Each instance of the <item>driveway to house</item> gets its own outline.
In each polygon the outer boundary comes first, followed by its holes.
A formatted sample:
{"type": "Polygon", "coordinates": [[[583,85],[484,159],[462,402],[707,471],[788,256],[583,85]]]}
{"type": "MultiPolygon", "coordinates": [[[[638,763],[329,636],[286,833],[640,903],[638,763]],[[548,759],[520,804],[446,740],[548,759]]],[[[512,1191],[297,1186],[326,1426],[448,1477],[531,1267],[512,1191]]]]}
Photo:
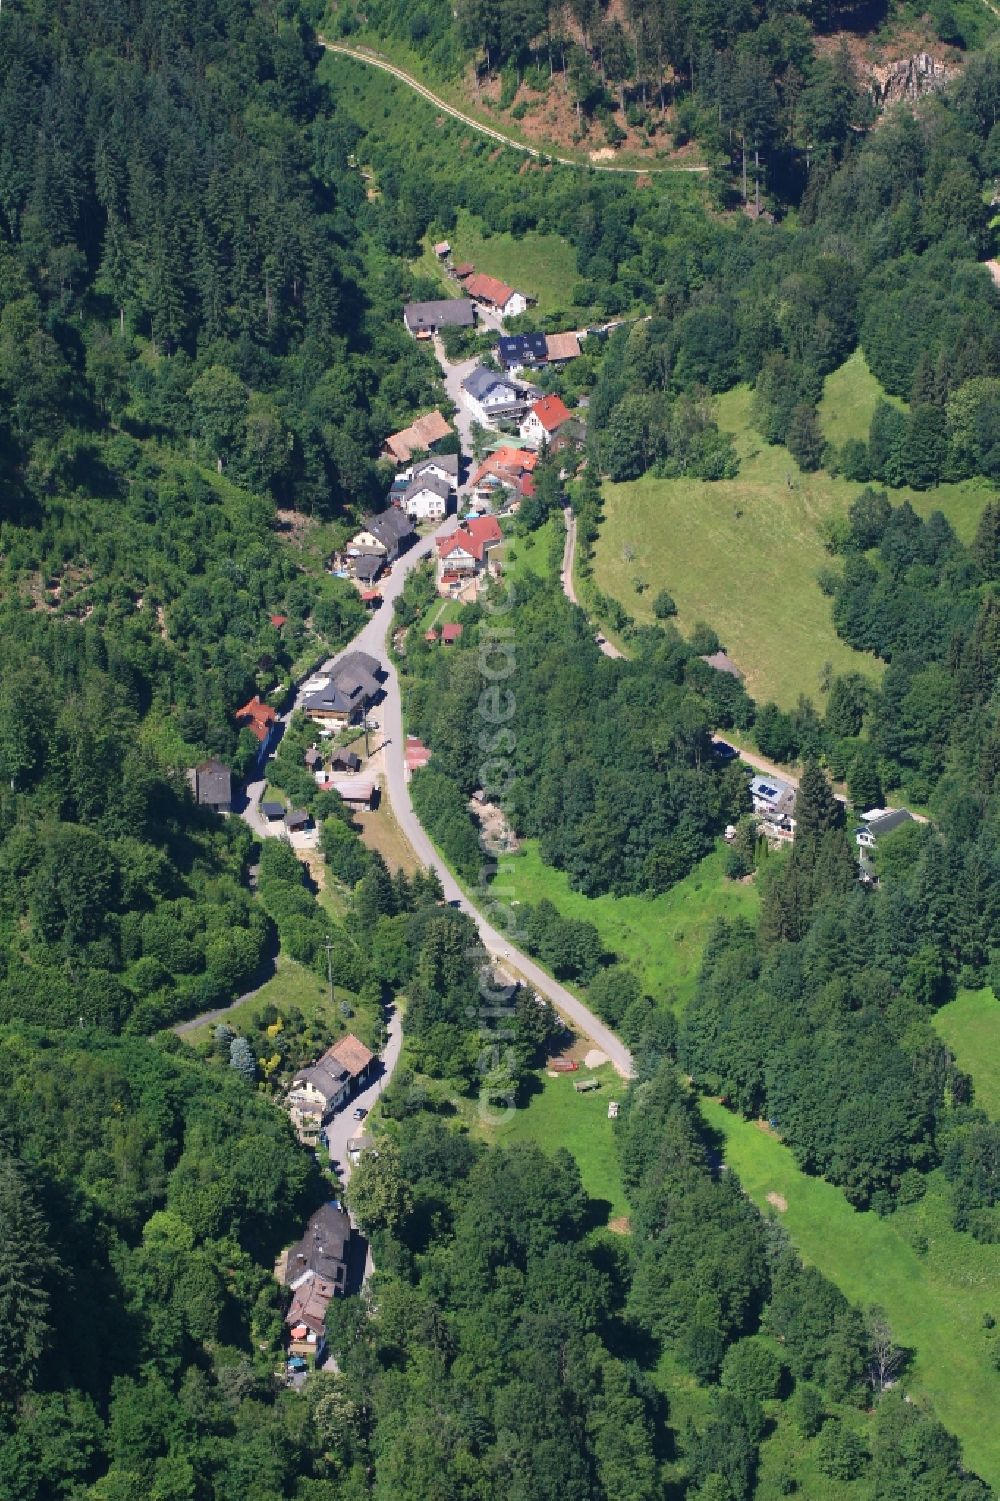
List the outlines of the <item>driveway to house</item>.
{"type": "MultiPolygon", "coordinates": [[[[434,334],[433,341],[434,351],[443,375],[443,383],[448,397],[456,410],[454,425],[461,441],[462,451],[471,464],[473,416],[463,400],[462,383],[479,364],[479,357],[474,357],[455,364],[449,363],[440,336],[434,334]]],[[[460,488],[460,493],[465,487],[464,483],[460,488]]]]}
{"type": "MultiPolygon", "coordinates": [[[[573,605],[582,608],[576,594],[573,579],[573,574],[577,529],[576,518],[570,506],[565,506],[564,511],[566,534],[561,574],[561,580],[564,594],[573,605]]],[[[623,659],[624,653],[604,637],[603,633],[599,631],[594,635],[602,653],[611,659],[623,659]]]]}
{"type": "Polygon", "coordinates": [[[325,1127],[328,1139],[330,1165],[339,1175],[342,1183],[346,1185],[351,1175],[352,1167],[347,1151],[348,1142],[367,1130],[365,1121],[354,1119],[354,1111],[362,1107],[368,1114],[388,1086],[400,1055],[402,1043],[402,1024],[398,1010],[392,1005],[386,1008],[386,1040],[376,1065],[378,1071],[369,1083],[353,1097],[341,1111],[337,1112],[325,1127]]]}

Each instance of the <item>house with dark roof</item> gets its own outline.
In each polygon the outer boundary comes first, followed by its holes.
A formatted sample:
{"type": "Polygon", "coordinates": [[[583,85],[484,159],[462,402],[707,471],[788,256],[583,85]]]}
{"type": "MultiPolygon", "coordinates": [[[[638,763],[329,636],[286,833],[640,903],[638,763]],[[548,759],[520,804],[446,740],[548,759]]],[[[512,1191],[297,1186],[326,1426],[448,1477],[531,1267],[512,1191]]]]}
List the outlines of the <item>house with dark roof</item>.
{"type": "Polygon", "coordinates": [[[475,323],[475,309],[472,301],[467,297],[405,304],[403,314],[404,324],[411,335],[419,339],[427,339],[444,327],[471,328],[475,323]]]}
{"type": "Polygon", "coordinates": [[[539,333],[500,336],[497,347],[497,359],[504,370],[511,374],[516,374],[526,368],[538,368],[546,363],[548,356],[546,335],[539,333]]]}
{"type": "Polygon", "coordinates": [[[361,757],[352,751],[338,750],[331,757],[330,766],[331,772],[356,773],[361,769],[362,762],[361,757]]]}
{"type": "Polygon", "coordinates": [[[395,507],[391,507],[384,512],[366,517],[359,532],[352,538],[346,549],[348,558],[374,554],[382,558],[384,562],[392,563],[414,538],[414,529],[408,516],[395,507]]]}
{"type": "Polygon", "coordinates": [[[332,668],[323,670],[303,684],[302,708],[309,717],[321,724],[343,725],[358,721],[380,693],[382,668],[378,660],[361,651],[352,651],[344,655],[332,668]]]}
{"type": "Polygon", "coordinates": [[[337,1203],[328,1202],[315,1211],[308,1222],[301,1240],[284,1252],[274,1270],[278,1280],[291,1289],[293,1296],[284,1321],[290,1330],[290,1352],[320,1360],[323,1354],[327,1310],[331,1299],[346,1293],[352,1236],[350,1217],[337,1203]]]}
{"type": "Polygon", "coordinates": [[[433,472],[426,472],[411,482],[400,498],[400,506],[413,521],[443,520],[447,513],[452,495],[452,487],[448,481],[437,477],[433,472]]]}
{"type": "Polygon", "coordinates": [[[274,822],[280,820],[284,817],[285,810],[284,806],[281,802],[272,800],[263,800],[260,804],[261,813],[268,822],[274,822]]]}
{"type": "Polygon", "coordinates": [[[880,839],[906,825],[916,822],[912,814],[906,809],[883,809],[872,810],[862,815],[862,822],[854,831],[857,846],[861,852],[869,857],[876,849],[880,839]]]}
{"type": "Polygon", "coordinates": [[[288,1095],[289,1116],[298,1130],[310,1130],[317,1120],[321,1123],[345,1103],[356,1088],[368,1078],[375,1056],[352,1034],[347,1034],[330,1047],[314,1065],[302,1069],[294,1076],[288,1095]]]}
{"type": "Polygon", "coordinates": [[[419,478],[432,476],[448,483],[453,490],[457,490],[459,479],[459,454],[433,454],[413,463],[404,477],[408,483],[419,478]]]}
{"type": "Polygon", "coordinates": [[[302,809],[291,809],[285,815],[284,821],[286,829],[290,832],[303,832],[312,825],[312,817],[308,810],[302,809]]]}
{"type": "Polygon", "coordinates": [[[479,424],[488,425],[500,418],[519,419],[530,403],[531,395],[522,385],[500,373],[478,365],[462,383],[463,401],[479,424]]]}
{"type": "Polygon", "coordinates": [[[230,813],[232,806],[232,780],[230,768],[217,760],[211,759],[198,765],[194,770],[193,787],[198,805],[211,808],[220,813],[230,813]]]}

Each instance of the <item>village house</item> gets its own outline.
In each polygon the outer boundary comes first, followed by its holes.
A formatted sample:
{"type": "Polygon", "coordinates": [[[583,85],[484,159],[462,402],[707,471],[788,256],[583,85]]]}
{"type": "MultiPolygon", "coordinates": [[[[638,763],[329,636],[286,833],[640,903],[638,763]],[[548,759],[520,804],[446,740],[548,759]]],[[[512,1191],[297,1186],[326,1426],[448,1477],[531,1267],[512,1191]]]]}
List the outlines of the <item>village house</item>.
{"type": "Polygon", "coordinates": [[[418,418],[409,426],[389,436],[385,441],[383,455],[399,464],[407,464],[417,454],[433,450],[436,445],[452,434],[453,429],[439,411],[435,410],[418,418]]]}
{"type": "Polygon", "coordinates": [[[358,1085],[367,1078],[375,1056],[352,1034],[348,1034],[328,1049],[316,1063],[299,1071],[293,1078],[287,1100],[290,1119],[299,1134],[308,1137],[318,1133],[319,1126],[347,1101],[358,1085]]]}
{"type": "Polygon", "coordinates": [[[770,832],[778,837],[791,838],[795,827],[794,813],[796,800],[796,788],[791,784],[771,775],[755,775],[750,782],[751,801],[753,810],[762,820],[765,826],[765,832],[770,832]]]}
{"type": "Polygon", "coordinates": [[[349,542],[346,551],[348,559],[366,555],[376,555],[385,563],[392,563],[414,538],[414,529],[408,517],[397,508],[389,508],[385,512],[366,517],[360,530],[349,542]]]}
{"type": "Polygon", "coordinates": [[[196,800],[200,806],[208,807],[219,813],[230,813],[232,806],[232,780],[230,768],[217,760],[211,759],[196,766],[189,778],[196,800]]]}
{"type": "Polygon", "coordinates": [[[403,313],[404,323],[409,333],[418,339],[427,339],[444,327],[471,328],[475,323],[475,308],[470,298],[454,298],[405,304],[403,313]]]}
{"type": "Polygon", "coordinates": [[[545,364],[548,357],[546,335],[539,333],[531,333],[499,337],[496,353],[497,361],[505,371],[511,374],[517,374],[525,368],[537,368],[545,364]]]}
{"type": "Polygon", "coordinates": [[[560,365],[578,357],[581,353],[579,337],[574,331],[560,334],[551,334],[546,336],[546,359],[549,364],[560,365]]]}
{"type": "Polygon", "coordinates": [[[339,750],[333,753],[330,760],[330,768],[332,773],[356,773],[361,769],[362,763],[361,757],[353,751],[339,750]]]}
{"type": "Polygon", "coordinates": [[[571,414],[560,397],[550,393],[536,400],[524,417],[520,425],[520,436],[523,441],[537,447],[546,441],[551,441],[565,422],[571,421],[571,414]]]}
{"type": "Polygon", "coordinates": [[[323,784],[323,789],[336,792],[347,806],[358,811],[369,811],[376,800],[377,788],[372,780],[359,777],[348,777],[346,778],[329,778],[323,784]]]}
{"type": "Polygon", "coordinates": [[[446,516],[453,492],[449,483],[437,477],[432,473],[427,473],[411,481],[400,499],[400,507],[410,519],[420,521],[441,521],[446,516]]]}
{"type": "Polygon", "coordinates": [[[880,839],[900,828],[916,821],[908,809],[892,809],[878,808],[862,814],[862,822],[854,831],[856,843],[864,858],[869,858],[875,851],[880,839]]]}
{"type": "Polygon", "coordinates": [[[332,669],[315,675],[303,684],[302,710],[313,720],[324,725],[341,726],[358,721],[381,692],[381,666],[378,660],[361,651],[348,652],[332,669]]]}
{"type": "Polygon", "coordinates": [[[326,1315],[331,1299],[346,1294],[352,1231],[349,1216],[337,1203],[328,1202],[320,1207],[309,1220],[302,1239],[283,1253],[275,1268],[276,1277],[294,1294],[284,1321],[289,1329],[290,1353],[320,1361],[324,1352],[326,1315]]]}
{"type": "Polygon", "coordinates": [[[447,483],[453,491],[457,490],[459,481],[459,454],[441,454],[439,455],[430,455],[413,463],[403,477],[408,483],[423,477],[432,477],[447,483]]]}
{"type": "Polygon", "coordinates": [[[258,695],[255,696],[235,712],[234,719],[239,728],[248,728],[258,741],[259,747],[257,757],[258,765],[262,762],[271,746],[278,729],[278,715],[275,709],[262,701],[258,695]]]}
{"type": "Polygon", "coordinates": [[[493,515],[468,519],[446,537],[437,539],[438,566],[437,583],[438,592],[446,597],[464,597],[471,583],[489,569],[489,554],[503,541],[499,525],[493,515]]]}
{"type": "Polygon", "coordinates": [[[519,315],[527,309],[528,299],[523,295],[496,278],[481,272],[475,272],[465,278],[464,287],[469,297],[493,310],[503,319],[519,315]]]}
{"type": "Polygon", "coordinates": [[[501,418],[516,419],[522,415],[531,398],[522,386],[498,372],[479,366],[462,383],[463,400],[475,419],[482,425],[488,425],[501,418]]]}
{"type": "Polygon", "coordinates": [[[284,805],[280,801],[272,800],[263,800],[260,804],[260,809],[263,816],[268,822],[274,822],[283,819],[285,811],[284,805]]]}

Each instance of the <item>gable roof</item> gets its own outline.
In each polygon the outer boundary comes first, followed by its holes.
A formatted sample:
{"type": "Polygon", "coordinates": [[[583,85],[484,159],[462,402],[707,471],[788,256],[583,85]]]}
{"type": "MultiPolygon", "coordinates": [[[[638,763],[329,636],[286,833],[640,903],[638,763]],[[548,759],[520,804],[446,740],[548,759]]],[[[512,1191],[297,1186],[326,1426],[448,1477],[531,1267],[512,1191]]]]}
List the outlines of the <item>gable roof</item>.
{"type": "Polygon", "coordinates": [[[403,493],[402,498],[404,504],[422,492],[429,491],[441,499],[447,501],[451,496],[451,487],[448,481],[429,473],[425,473],[420,477],[414,478],[403,493]]]}
{"type": "Polygon", "coordinates": [[[441,632],[442,641],[446,643],[451,643],[459,639],[463,632],[463,626],[459,623],[447,623],[443,625],[441,632]]]}
{"type": "Polygon", "coordinates": [[[872,819],[867,819],[857,832],[864,832],[866,828],[875,838],[881,837],[910,822],[915,822],[911,813],[905,808],[895,810],[884,810],[879,817],[872,819]]]}
{"type": "Polygon", "coordinates": [[[394,506],[381,513],[364,517],[361,530],[370,532],[384,547],[393,548],[406,538],[414,534],[413,524],[403,511],[394,506]]]}
{"type": "Polygon", "coordinates": [[[470,480],[470,484],[474,486],[487,476],[492,475],[502,478],[508,478],[513,485],[523,472],[533,470],[539,459],[536,451],[510,446],[503,446],[483,461],[470,480]]]}
{"type": "Polygon", "coordinates": [[[373,1060],[374,1054],[352,1034],[347,1034],[328,1049],[324,1057],[332,1060],[342,1066],[353,1078],[364,1072],[373,1060]]]}
{"type": "Polygon", "coordinates": [[[311,1217],[306,1226],[302,1239],[288,1250],[285,1257],[285,1281],[291,1286],[306,1270],[331,1281],[336,1279],[337,1267],[345,1262],[352,1231],[348,1214],[338,1206],[328,1202],[321,1206],[311,1217]]]}
{"type": "Polygon", "coordinates": [[[437,548],[442,560],[458,549],[467,552],[477,561],[483,561],[489,546],[502,541],[502,534],[496,518],[492,516],[470,518],[461,524],[456,531],[443,538],[437,538],[437,548]]]}
{"type": "Polygon", "coordinates": [[[546,336],[540,333],[526,333],[500,337],[498,343],[498,353],[501,363],[506,365],[543,362],[549,357],[546,336]]]}
{"type": "Polygon", "coordinates": [[[574,332],[554,334],[546,336],[546,342],[547,356],[549,360],[560,360],[576,358],[581,353],[578,335],[574,332]]]}
{"type": "Polygon", "coordinates": [[[452,453],[448,454],[430,455],[414,463],[411,472],[412,479],[416,479],[420,474],[431,468],[436,468],[457,479],[459,471],[459,454],[452,453]]]}
{"type": "Polygon", "coordinates": [[[499,387],[515,396],[517,391],[508,378],[501,373],[489,369],[483,366],[477,366],[462,382],[462,388],[475,399],[480,400],[495,388],[499,387]]]}
{"type": "Polygon", "coordinates": [[[473,273],[475,268],[473,263],[469,262],[460,262],[453,265],[452,269],[455,276],[461,280],[469,276],[473,273]]]}
{"type": "Polygon", "coordinates": [[[230,768],[217,760],[212,759],[198,765],[196,769],[195,787],[197,800],[200,804],[209,805],[230,802],[232,794],[230,768]]]}
{"type": "Polygon", "coordinates": [[[542,426],[547,433],[554,433],[564,423],[570,419],[571,415],[565,404],[559,396],[554,394],[548,394],[536,401],[531,408],[531,414],[537,417],[542,426]]]}
{"type": "Polygon", "coordinates": [[[358,556],[353,562],[355,577],[362,582],[370,582],[376,579],[385,565],[385,558],[383,554],[367,553],[358,556]]]}
{"type": "Polygon", "coordinates": [[[472,327],[475,321],[475,314],[472,302],[469,298],[450,298],[432,301],[408,303],[404,307],[404,321],[411,333],[429,332],[439,327],[472,327]]]}
{"type": "Polygon", "coordinates": [[[435,410],[416,419],[411,425],[388,437],[385,444],[394,458],[402,462],[408,461],[414,452],[430,448],[452,432],[451,426],[439,411],[435,410]]]}
{"type": "Polygon", "coordinates": [[[514,294],[514,289],[496,278],[481,272],[470,275],[465,282],[465,288],[471,297],[489,303],[498,308],[503,308],[514,294]]]}
{"type": "Polygon", "coordinates": [[[272,726],[277,718],[277,710],[262,702],[258,694],[247,703],[235,711],[234,718],[237,724],[250,729],[261,744],[267,739],[272,726]]]}

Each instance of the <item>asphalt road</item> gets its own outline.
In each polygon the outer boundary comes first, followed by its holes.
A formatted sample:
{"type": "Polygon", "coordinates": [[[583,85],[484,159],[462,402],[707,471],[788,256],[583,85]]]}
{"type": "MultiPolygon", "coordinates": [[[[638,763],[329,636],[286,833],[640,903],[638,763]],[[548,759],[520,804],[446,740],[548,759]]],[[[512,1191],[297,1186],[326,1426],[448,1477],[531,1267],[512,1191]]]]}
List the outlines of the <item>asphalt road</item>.
{"type": "Polygon", "coordinates": [[[401,1051],[402,1039],[402,1026],[398,1011],[390,1006],[387,1010],[386,1039],[381,1055],[379,1071],[368,1085],[354,1096],[344,1110],[334,1115],[325,1128],[328,1137],[330,1164],[339,1174],[342,1183],[346,1184],[351,1175],[351,1163],[347,1153],[348,1141],[366,1131],[366,1122],[354,1119],[354,1111],[360,1107],[369,1113],[390,1082],[401,1051]]]}

